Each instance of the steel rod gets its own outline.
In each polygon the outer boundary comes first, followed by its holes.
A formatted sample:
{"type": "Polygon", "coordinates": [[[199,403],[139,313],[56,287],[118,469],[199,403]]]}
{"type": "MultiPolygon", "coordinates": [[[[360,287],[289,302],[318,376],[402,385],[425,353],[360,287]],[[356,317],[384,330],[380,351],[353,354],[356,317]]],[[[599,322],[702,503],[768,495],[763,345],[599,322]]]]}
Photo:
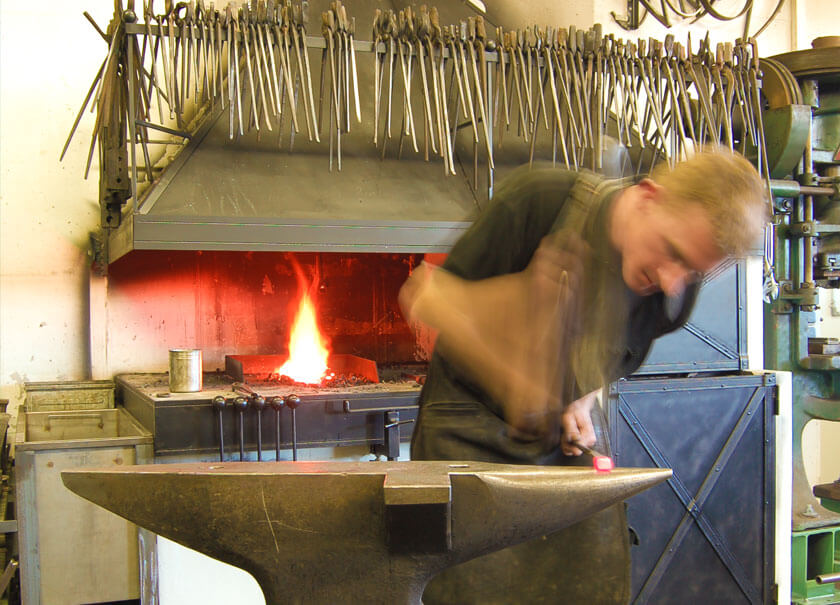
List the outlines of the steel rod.
{"type": "Polygon", "coordinates": [[[840,582],[840,572],[836,572],[832,573],[822,574],[816,576],[815,579],[817,584],[827,584],[840,582]]]}
{"type": "MultiPolygon", "coordinates": [[[[143,120],[135,120],[135,125],[153,129],[155,130],[187,139],[191,139],[193,135],[187,132],[170,128],[143,120]]],[[[170,143],[170,141],[166,141],[166,143],[170,143]]]]}
{"type": "Polygon", "coordinates": [[[291,411],[292,419],[292,443],[293,457],[293,461],[297,461],[297,438],[296,415],[296,411],[293,407],[291,411]]]}
{"type": "MultiPolygon", "coordinates": [[[[326,49],[326,42],[323,36],[301,35],[301,44],[305,44],[307,48],[326,49]]],[[[352,40],[353,49],[358,53],[373,52],[375,44],[373,41],[359,40],[352,40]]],[[[147,32],[145,24],[136,23],[124,25],[126,33],[132,35],[145,35],[147,32]]],[[[169,35],[168,26],[162,25],[150,24],[148,29],[152,36],[169,35]]],[[[499,51],[485,51],[485,60],[489,62],[499,62],[499,51]]],[[[387,53],[387,45],[381,42],[375,45],[378,53],[387,53]]],[[[178,27],[172,27],[172,37],[177,39],[180,35],[178,27]]],[[[228,39],[227,31],[222,30],[220,41],[224,41],[228,39]]],[[[202,33],[199,29],[195,34],[195,39],[202,39],[202,33]]],[[[444,51],[444,58],[450,58],[450,51],[447,47],[444,51]]],[[[416,56],[416,52],[411,51],[411,56],[416,56]]],[[[510,59],[506,59],[505,63],[510,63],[510,59]]],[[[243,35],[239,33],[239,38],[242,39],[243,35]]],[[[409,52],[406,46],[406,53],[409,52]]]]}
{"type": "Polygon", "coordinates": [[[836,190],[830,187],[810,186],[800,186],[800,194],[804,195],[813,196],[831,196],[835,194],[836,190]]]}
{"type": "Polygon", "coordinates": [[[224,462],[224,445],[223,422],[223,413],[221,408],[218,412],[219,422],[219,450],[220,462],[224,462]]]}
{"type": "Polygon", "coordinates": [[[131,40],[126,44],[128,72],[126,77],[128,81],[128,110],[131,168],[131,196],[136,204],[137,196],[137,173],[136,150],[136,126],[135,103],[134,59],[134,45],[131,40]]]}
{"type": "MultiPolygon", "coordinates": [[[[806,284],[813,284],[814,245],[813,238],[807,235],[803,242],[803,279],[806,284]]],[[[812,175],[814,171],[812,154],[813,136],[813,117],[809,114],[808,125],[808,143],[805,148],[804,152],[803,163],[804,172],[808,175],[812,175]]],[[[802,199],[803,207],[803,220],[811,223],[814,219],[813,204],[813,196],[805,194],[802,199]]]]}

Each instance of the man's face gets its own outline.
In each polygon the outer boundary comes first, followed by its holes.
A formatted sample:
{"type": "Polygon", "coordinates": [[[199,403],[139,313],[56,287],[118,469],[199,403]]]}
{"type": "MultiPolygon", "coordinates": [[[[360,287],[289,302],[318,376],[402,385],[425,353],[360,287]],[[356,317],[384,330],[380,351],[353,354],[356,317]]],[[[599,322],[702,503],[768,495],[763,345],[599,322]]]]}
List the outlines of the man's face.
{"type": "Polygon", "coordinates": [[[648,295],[661,290],[668,296],[678,296],[688,284],[695,281],[722,261],[724,256],[715,242],[712,227],[704,209],[691,203],[673,212],[664,202],[664,192],[658,187],[640,200],[637,210],[625,226],[625,243],[622,249],[622,276],[629,288],[640,295],[648,295]]]}

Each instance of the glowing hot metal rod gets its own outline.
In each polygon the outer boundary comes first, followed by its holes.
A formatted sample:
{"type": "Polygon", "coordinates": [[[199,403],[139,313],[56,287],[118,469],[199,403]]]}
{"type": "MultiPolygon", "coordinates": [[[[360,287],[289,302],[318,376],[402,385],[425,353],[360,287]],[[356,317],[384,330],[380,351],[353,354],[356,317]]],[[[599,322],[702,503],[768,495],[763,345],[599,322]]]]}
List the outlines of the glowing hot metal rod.
{"type": "Polygon", "coordinates": [[[419,603],[426,583],[444,568],[496,550],[556,531],[670,478],[671,469],[615,469],[608,474],[585,468],[506,465],[470,462],[416,461],[412,462],[302,462],[147,465],[127,468],[82,469],[61,472],[65,485],[79,495],[139,525],[190,548],[247,570],[257,579],[268,603],[419,603]]]}

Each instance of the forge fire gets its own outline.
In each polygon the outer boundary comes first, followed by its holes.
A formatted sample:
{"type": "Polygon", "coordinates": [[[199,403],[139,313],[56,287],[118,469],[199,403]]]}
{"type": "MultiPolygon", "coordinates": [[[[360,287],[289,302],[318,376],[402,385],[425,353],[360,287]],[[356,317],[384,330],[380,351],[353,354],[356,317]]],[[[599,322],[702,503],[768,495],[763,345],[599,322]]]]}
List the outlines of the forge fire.
{"type": "Polygon", "coordinates": [[[328,363],[329,351],[326,341],[319,329],[314,307],[307,290],[302,294],[300,306],[291,331],[289,343],[289,359],[273,373],[282,384],[321,384],[326,380],[335,378],[335,372],[328,373],[328,363]]]}
{"type": "Polygon", "coordinates": [[[304,284],[303,280],[299,279],[301,294],[300,301],[290,333],[288,346],[289,356],[281,362],[279,356],[272,355],[250,356],[229,356],[239,367],[240,373],[260,376],[260,382],[273,383],[285,386],[336,387],[348,387],[375,383],[379,382],[376,365],[374,361],[351,355],[333,355],[330,350],[329,341],[323,334],[318,324],[317,310],[311,294],[313,288],[304,284]]]}
{"type": "Polygon", "coordinates": [[[266,381],[291,386],[347,387],[376,382],[363,374],[329,366],[330,354],[328,342],[319,328],[315,306],[310,295],[311,287],[304,290],[292,328],[288,345],[289,356],[285,363],[267,376],[266,381]]]}

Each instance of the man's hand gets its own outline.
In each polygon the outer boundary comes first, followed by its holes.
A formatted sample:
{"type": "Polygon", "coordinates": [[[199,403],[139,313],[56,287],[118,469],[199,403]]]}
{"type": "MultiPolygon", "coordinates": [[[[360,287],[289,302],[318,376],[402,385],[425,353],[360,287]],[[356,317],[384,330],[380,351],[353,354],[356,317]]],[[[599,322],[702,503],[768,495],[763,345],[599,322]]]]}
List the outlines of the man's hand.
{"type": "Polygon", "coordinates": [[[582,454],[581,450],[571,444],[577,442],[589,447],[595,446],[596,437],[591,418],[591,411],[599,391],[594,391],[568,405],[562,414],[561,421],[563,430],[562,447],[563,453],[568,456],[578,456],[582,454]]]}
{"type": "Polygon", "coordinates": [[[446,327],[441,325],[452,314],[453,310],[457,311],[449,301],[458,299],[459,294],[460,280],[446,271],[422,261],[411,273],[399,292],[398,299],[403,314],[407,321],[412,322],[420,321],[436,329],[446,327]]]}

